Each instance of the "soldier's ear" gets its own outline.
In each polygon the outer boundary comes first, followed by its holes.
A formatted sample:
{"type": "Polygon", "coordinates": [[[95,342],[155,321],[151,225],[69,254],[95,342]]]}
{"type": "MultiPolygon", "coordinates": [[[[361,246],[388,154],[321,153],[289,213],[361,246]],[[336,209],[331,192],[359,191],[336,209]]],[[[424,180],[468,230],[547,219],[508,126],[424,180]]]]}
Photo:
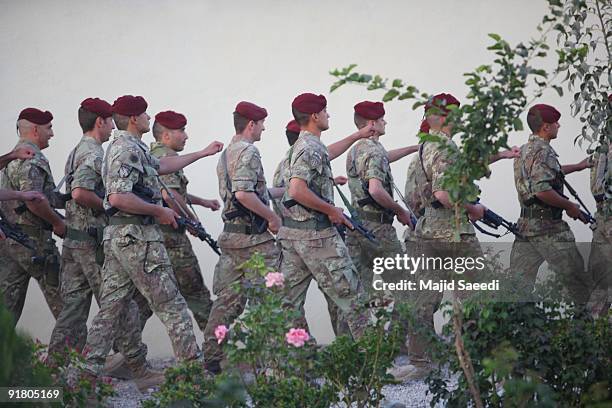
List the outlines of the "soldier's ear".
{"type": "Polygon", "coordinates": [[[98,116],[95,121],[94,126],[96,128],[100,128],[104,126],[104,123],[105,119],[101,118],[103,117],[98,116]]]}

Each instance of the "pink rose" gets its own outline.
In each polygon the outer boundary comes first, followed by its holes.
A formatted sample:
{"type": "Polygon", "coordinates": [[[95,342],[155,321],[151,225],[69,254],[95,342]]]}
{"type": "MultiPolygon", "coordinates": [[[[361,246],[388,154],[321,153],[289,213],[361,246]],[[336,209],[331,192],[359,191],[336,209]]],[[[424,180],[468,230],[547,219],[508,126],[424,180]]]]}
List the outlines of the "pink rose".
{"type": "Polygon", "coordinates": [[[223,340],[224,340],[226,335],[229,330],[228,329],[225,325],[220,325],[215,328],[215,329],[214,333],[217,339],[219,345],[220,344],[221,344],[223,340]]]}
{"type": "Polygon", "coordinates": [[[286,341],[290,344],[296,347],[302,347],[306,341],[310,340],[310,337],[306,330],[302,329],[291,328],[286,334],[286,341]]]}
{"type": "Polygon", "coordinates": [[[269,272],[265,277],[265,285],[269,288],[274,286],[283,287],[284,285],[284,277],[282,273],[278,272],[269,272]]]}

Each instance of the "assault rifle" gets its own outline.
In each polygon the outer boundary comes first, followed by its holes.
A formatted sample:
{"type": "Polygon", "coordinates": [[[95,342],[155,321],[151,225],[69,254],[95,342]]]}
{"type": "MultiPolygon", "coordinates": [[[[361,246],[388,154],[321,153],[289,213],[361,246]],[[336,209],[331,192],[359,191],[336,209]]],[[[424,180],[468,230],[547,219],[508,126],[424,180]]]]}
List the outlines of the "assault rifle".
{"type": "Polygon", "coordinates": [[[6,237],[13,240],[34,252],[35,250],[34,244],[33,244],[28,235],[23,232],[19,226],[11,224],[6,218],[2,211],[0,209],[0,228],[6,237]]]}
{"type": "MultiPolygon", "coordinates": [[[[592,214],[578,195],[576,191],[567,181],[563,176],[563,183],[570,193],[579,203],[582,208],[580,210],[584,224],[588,223],[590,228],[594,230],[596,227],[596,221],[592,214]]],[[[568,198],[564,194],[563,197],[568,198]]]]}
{"type": "MultiPolygon", "coordinates": [[[[213,251],[219,255],[221,255],[219,247],[217,243],[207,232],[200,222],[186,217],[179,217],[176,220],[178,227],[186,228],[194,232],[199,239],[206,242],[210,246],[213,251]]],[[[149,203],[156,204],[155,195],[153,190],[140,184],[133,185],[132,193],[144,201],[149,203]]],[[[112,216],[120,210],[113,207],[105,211],[107,216],[112,216]]]]}

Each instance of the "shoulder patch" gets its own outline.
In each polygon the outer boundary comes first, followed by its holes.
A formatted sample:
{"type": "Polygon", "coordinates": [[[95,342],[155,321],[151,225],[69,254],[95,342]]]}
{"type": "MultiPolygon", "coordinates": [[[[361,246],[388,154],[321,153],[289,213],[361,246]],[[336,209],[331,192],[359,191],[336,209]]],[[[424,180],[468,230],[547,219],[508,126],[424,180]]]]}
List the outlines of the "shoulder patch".
{"type": "Polygon", "coordinates": [[[123,178],[127,178],[130,174],[133,168],[133,167],[130,166],[125,164],[122,164],[119,169],[119,176],[123,178]]]}

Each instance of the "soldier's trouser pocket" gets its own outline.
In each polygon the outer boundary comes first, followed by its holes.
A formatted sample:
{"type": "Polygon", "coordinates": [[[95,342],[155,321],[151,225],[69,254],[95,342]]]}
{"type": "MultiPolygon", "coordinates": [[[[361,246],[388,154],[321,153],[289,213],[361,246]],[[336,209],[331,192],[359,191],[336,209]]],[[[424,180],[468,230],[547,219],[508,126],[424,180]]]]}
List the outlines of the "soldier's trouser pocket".
{"type": "Polygon", "coordinates": [[[139,272],[132,278],[137,287],[150,303],[159,304],[173,300],[176,296],[178,292],[178,288],[168,255],[162,242],[145,242],[137,241],[133,249],[142,255],[139,257],[140,264],[138,268],[139,272]]]}

